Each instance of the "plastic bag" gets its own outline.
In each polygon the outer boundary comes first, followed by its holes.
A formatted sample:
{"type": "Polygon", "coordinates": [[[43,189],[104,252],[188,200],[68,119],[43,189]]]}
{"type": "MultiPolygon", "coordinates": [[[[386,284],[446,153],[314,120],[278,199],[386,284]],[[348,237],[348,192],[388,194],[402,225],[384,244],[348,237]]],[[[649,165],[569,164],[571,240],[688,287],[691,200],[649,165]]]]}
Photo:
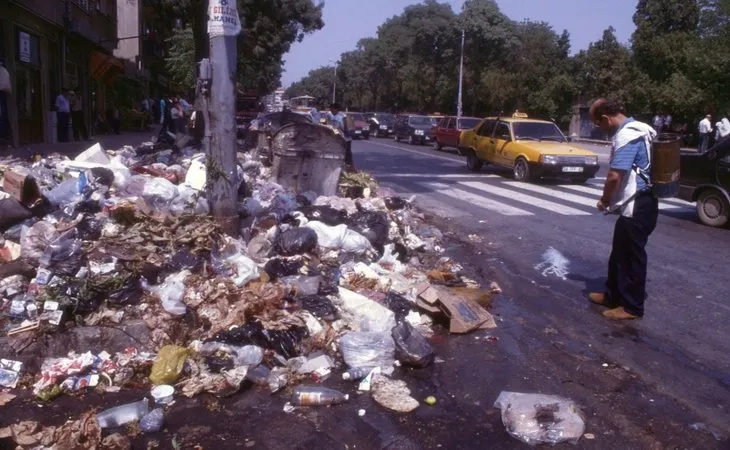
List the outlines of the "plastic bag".
{"type": "Polygon", "coordinates": [[[257,366],[263,361],[263,349],[256,345],[235,346],[219,342],[208,342],[201,345],[200,352],[205,355],[210,355],[220,351],[231,355],[235,366],[257,366]]]}
{"type": "Polygon", "coordinates": [[[277,253],[283,256],[291,256],[308,253],[312,251],[316,248],[318,240],[318,236],[316,232],[309,228],[294,228],[283,232],[278,235],[276,242],[277,253]]]}
{"type": "Polygon", "coordinates": [[[346,212],[335,209],[328,206],[305,206],[298,209],[309,221],[319,221],[330,226],[336,226],[346,223],[348,217],[346,212]]]}
{"type": "Polygon", "coordinates": [[[85,216],[77,226],[78,235],[80,239],[85,240],[97,240],[101,237],[102,229],[104,225],[103,220],[92,216],[85,216]]]}
{"type": "Polygon", "coordinates": [[[79,183],[78,179],[69,179],[59,184],[50,191],[45,193],[45,197],[49,200],[51,204],[57,207],[64,206],[71,206],[83,200],[83,198],[79,193],[79,183]]]}
{"type": "Polygon", "coordinates": [[[328,297],[320,295],[308,295],[306,296],[298,297],[296,300],[300,307],[308,311],[317,318],[329,320],[334,320],[337,315],[337,311],[333,304],[328,297]]]}
{"type": "Polygon", "coordinates": [[[387,208],[392,211],[397,210],[405,209],[408,205],[408,201],[396,196],[385,198],[385,203],[387,208]]]}
{"type": "Polygon", "coordinates": [[[343,288],[339,288],[339,306],[348,317],[343,317],[351,328],[357,328],[362,331],[389,333],[396,324],[394,314],[392,311],[376,302],[356,293],[343,288]]]}
{"type": "Polygon", "coordinates": [[[185,279],[190,275],[190,271],[182,271],[178,273],[168,276],[161,285],[148,287],[149,290],[160,298],[163,308],[172,315],[177,316],[183,316],[186,312],[186,305],[182,302],[185,292],[185,279]]]}
{"type": "Polygon", "coordinates": [[[41,256],[38,261],[41,266],[52,270],[55,274],[60,275],[73,276],[79,271],[85,258],[85,255],[82,249],[82,244],[81,240],[74,238],[77,234],[76,230],[72,229],[60,236],[48,245],[41,256]]]}
{"type": "Polygon", "coordinates": [[[179,185],[177,188],[177,194],[170,203],[169,210],[172,215],[195,214],[209,214],[209,206],[207,201],[204,197],[200,195],[200,192],[186,185],[179,185]]]}
{"type": "Polygon", "coordinates": [[[165,345],[159,352],[157,357],[152,365],[151,372],[149,377],[153,384],[157,385],[164,384],[174,384],[179,378],[183,370],[185,362],[190,352],[187,348],[173,345],[165,345]]]}
{"type": "Polygon", "coordinates": [[[313,229],[316,233],[319,246],[329,249],[336,250],[341,250],[350,253],[361,254],[366,252],[372,248],[368,239],[356,232],[349,229],[344,224],[333,227],[317,221],[307,222],[305,227],[313,229]]]}
{"type": "Polygon", "coordinates": [[[142,297],[143,293],[142,287],[138,278],[130,278],[125,282],[123,286],[110,292],[107,297],[109,302],[116,305],[124,305],[137,304],[142,297]]]}
{"type": "Polygon", "coordinates": [[[373,368],[378,367],[387,368],[394,364],[395,344],[389,333],[354,332],[349,332],[340,338],[339,343],[339,348],[344,360],[350,368],[373,368]]]}
{"type": "Polygon", "coordinates": [[[149,207],[160,212],[169,212],[173,200],[177,195],[177,189],[175,185],[169,181],[163,178],[151,178],[145,184],[141,195],[149,207]]]}
{"type": "Polygon", "coordinates": [[[260,322],[249,321],[243,326],[220,332],[213,337],[214,341],[237,346],[243,346],[251,344],[267,349],[273,350],[288,359],[295,357],[299,354],[299,342],[307,335],[307,331],[306,327],[291,327],[285,330],[268,330],[264,329],[260,322]]]}
{"type": "Polygon", "coordinates": [[[280,278],[280,282],[294,290],[298,296],[308,296],[315,295],[318,293],[321,280],[321,276],[315,276],[311,277],[299,275],[280,278]]]}
{"type": "Polygon", "coordinates": [[[268,261],[263,269],[269,276],[272,281],[274,281],[280,278],[299,274],[300,269],[304,266],[304,262],[300,259],[292,259],[276,258],[268,261]]]}
{"type": "Polygon", "coordinates": [[[493,406],[501,409],[502,422],[508,433],[517,439],[530,445],[534,445],[542,443],[556,444],[566,441],[576,443],[584,433],[585,423],[582,413],[573,401],[561,397],[548,395],[520,393],[502,391],[493,406]]]}
{"type": "Polygon", "coordinates": [[[149,413],[142,417],[139,424],[141,430],[145,433],[154,433],[159,432],[162,428],[164,424],[164,411],[161,407],[153,410],[149,413]]]}
{"type": "Polygon", "coordinates": [[[230,239],[221,251],[213,251],[211,255],[211,260],[215,271],[221,275],[230,276],[235,284],[240,287],[252,280],[259,278],[260,274],[257,264],[252,260],[246,256],[246,251],[243,243],[237,240],[230,239]]]}
{"type": "Polygon", "coordinates": [[[433,363],[435,356],[433,348],[427,340],[415,329],[407,322],[402,322],[393,328],[391,335],[395,344],[396,351],[395,356],[400,361],[414,367],[425,367],[433,363]]]}
{"type": "Polygon", "coordinates": [[[382,212],[370,211],[362,211],[353,215],[350,219],[348,224],[349,228],[359,233],[368,239],[371,244],[377,249],[381,250],[387,240],[389,231],[389,222],[386,214],[382,212]]]}
{"type": "Polygon", "coordinates": [[[409,300],[396,292],[390,291],[385,298],[385,304],[395,315],[396,322],[402,322],[411,310],[416,310],[415,303],[409,300]]]}
{"type": "Polygon", "coordinates": [[[21,244],[21,257],[30,261],[37,263],[43,255],[49,244],[57,239],[59,234],[55,227],[51,224],[44,221],[40,221],[35,224],[21,233],[20,246],[21,244]]]}

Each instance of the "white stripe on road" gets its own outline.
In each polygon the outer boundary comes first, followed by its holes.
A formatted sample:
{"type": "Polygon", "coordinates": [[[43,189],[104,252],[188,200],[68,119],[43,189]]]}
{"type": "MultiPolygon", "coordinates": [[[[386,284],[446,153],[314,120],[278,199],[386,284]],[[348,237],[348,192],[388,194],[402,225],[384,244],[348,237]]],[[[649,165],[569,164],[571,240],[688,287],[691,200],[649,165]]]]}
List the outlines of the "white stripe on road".
{"type": "Polygon", "coordinates": [[[533,213],[499,202],[477,195],[471,193],[456,189],[452,186],[444,183],[431,182],[429,183],[424,183],[423,187],[434,190],[436,193],[475,205],[484,209],[498,213],[507,216],[530,216],[534,215],[533,213]]]}
{"type": "Polygon", "coordinates": [[[490,174],[471,174],[473,175],[465,174],[433,174],[411,173],[390,173],[379,176],[379,178],[421,178],[426,177],[430,178],[451,179],[462,179],[485,178],[503,178],[498,175],[490,174]]]}
{"type": "MultiPolygon", "coordinates": [[[[672,198],[667,198],[665,199],[660,199],[660,203],[659,208],[662,210],[668,210],[682,208],[694,208],[693,204],[680,199],[672,198]]],[[[599,199],[602,194],[602,189],[585,186],[575,185],[560,185],[560,187],[593,195],[599,199]]]]}
{"type": "Polygon", "coordinates": [[[591,208],[595,208],[597,201],[587,197],[562,192],[557,190],[535,185],[514,181],[509,182],[504,182],[504,184],[517,188],[545,195],[549,196],[591,208]]]}
{"type": "Polygon", "coordinates": [[[591,215],[590,213],[553,202],[544,200],[511,190],[502,188],[492,185],[475,182],[458,182],[459,185],[463,185],[473,189],[476,189],[486,193],[503,197],[563,215],[591,215]]]}

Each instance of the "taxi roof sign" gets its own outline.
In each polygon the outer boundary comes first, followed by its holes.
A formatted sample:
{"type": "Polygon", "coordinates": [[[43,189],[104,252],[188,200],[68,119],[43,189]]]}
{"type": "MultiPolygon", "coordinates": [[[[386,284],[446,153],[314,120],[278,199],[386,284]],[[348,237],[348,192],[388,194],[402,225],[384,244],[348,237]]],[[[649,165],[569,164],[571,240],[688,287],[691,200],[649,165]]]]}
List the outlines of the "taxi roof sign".
{"type": "Polygon", "coordinates": [[[521,119],[525,119],[529,118],[528,114],[519,111],[515,111],[515,112],[512,116],[512,118],[521,119]]]}

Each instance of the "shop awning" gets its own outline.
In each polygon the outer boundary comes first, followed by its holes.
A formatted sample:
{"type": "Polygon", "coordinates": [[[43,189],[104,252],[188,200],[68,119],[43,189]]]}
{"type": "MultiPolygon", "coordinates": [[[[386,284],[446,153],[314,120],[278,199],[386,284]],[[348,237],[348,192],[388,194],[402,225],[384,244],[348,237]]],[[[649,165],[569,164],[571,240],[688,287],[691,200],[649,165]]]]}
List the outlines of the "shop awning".
{"type": "Polygon", "coordinates": [[[90,60],[90,70],[92,78],[96,80],[100,80],[106,76],[111,70],[122,72],[124,71],[124,66],[122,62],[116,58],[114,56],[97,51],[93,51],[90,60]]]}

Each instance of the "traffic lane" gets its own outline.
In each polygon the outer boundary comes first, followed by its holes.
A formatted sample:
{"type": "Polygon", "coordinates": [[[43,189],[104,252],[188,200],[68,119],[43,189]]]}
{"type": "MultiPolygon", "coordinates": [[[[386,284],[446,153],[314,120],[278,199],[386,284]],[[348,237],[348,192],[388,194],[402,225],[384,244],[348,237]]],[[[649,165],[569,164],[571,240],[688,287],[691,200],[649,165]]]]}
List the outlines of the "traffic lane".
{"type": "MultiPolygon", "coordinates": [[[[581,297],[581,291],[600,289],[604,280],[615,219],[601,214],[577,217],[549,214],[534,217],[508,216],[486,212],[468,198],[462,200],[444,196],[432,189],[424,189],[424,183],[439,179],[442,184],[454,184],[448,177],[469,175],[462,160],[439,154],[429,154],[419,149],[403,148],[384,141],[354,145],[357,166],[371,172],[383,183],[404,194],[418,194],[417,205],[437,217],[452,219],[452,223],[465,234],[474,234],[483,238],[490,253],[499,255],[498,269],[506,271],[514,281],[513,291],[519,292],[523,284],[536,284],[560,301],[541,303],[532,313],[556,315],[557,326],[570,331],[576,339],[595,339],[596,347],[615,360],[636,368],[646,377],[681,394],[681,399],[711,416],[718,398],[728,403],[730,353],[725,331],[730,314],[730,293],[721,274],[729,248],[726,230],[710,229],[688,218],[691,212],[661,214],[658,226],[647,247],[649,258],[647,316],[642,322],[612,325],[599,316],[599,312],[581,297]],[[570,262],[570,271],[564,281],[553,276],[543,277],[535,268],[550,247],[555,248],[570,262]],[[686,379],[705,380],[695,389],[687,388],[686,379]]],[[[485,172],[478,179],[487,186],[495,186],[502,181],[500,177],[492,178],[485,172]]],[[[484,192],[469,191],[469,195],[491,197],[484,192]]],[[[722,416],[729,419],[726,408],[722,416]]]]}

